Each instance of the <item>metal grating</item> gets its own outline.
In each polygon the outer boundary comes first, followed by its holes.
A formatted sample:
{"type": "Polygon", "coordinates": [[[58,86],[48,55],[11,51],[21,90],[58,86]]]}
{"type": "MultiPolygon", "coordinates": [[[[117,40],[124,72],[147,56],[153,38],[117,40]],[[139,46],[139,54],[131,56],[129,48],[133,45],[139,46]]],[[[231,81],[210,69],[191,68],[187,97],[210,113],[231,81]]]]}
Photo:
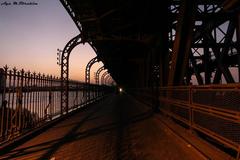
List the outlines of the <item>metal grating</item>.
{"type": "Polygon", "coordinates": [[[217,89],[213,89],[215,90],[193,90],[193,103],[197,104],[201,104],[209,106],[218,107],[216,108],[228,109],[238,111],[240,111],[240,91],[238,90],[233,90],[221,89],[223,90],[217,89]]]}
{"type": "Polygon", "coordinates": [[[227,120],[217,117],[210,115],[207,113],[200,112],[198,111],[194,111],[193,114],[193,123],[194,123],[215,133],[229,140],[238,144],[240,144],[240,123],[232,122],[234,121],[227,120]]]}

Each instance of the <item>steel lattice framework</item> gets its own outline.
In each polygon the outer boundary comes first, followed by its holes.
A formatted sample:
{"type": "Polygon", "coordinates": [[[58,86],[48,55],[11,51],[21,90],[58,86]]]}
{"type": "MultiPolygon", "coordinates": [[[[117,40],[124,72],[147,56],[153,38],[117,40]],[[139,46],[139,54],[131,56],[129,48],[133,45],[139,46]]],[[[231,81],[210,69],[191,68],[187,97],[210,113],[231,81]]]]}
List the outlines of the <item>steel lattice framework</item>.
{"type": "Polygon", "coordinates": [[[232,75],[237,73],[233,72],[234,68],[238,68],[238,80],[239,78],[239,69],[240,64],[239,57],[239,9],[234,8],[234,3],[232,3],[232,10],[228,2],[226,6],[222,3],[201,3],[197,1],[183,1],[184,5],[176,4],[171,4],[169,7],[170,14],[174,17],[169,23],[171,24],[169,28],[169,59],[170,69],[168,83],[176,85],[179,84],[189,84],[194,76],[196,79],[198,84],[222,83],[223,77],[227,83],[234,83],[237,79],[232,75]]]}

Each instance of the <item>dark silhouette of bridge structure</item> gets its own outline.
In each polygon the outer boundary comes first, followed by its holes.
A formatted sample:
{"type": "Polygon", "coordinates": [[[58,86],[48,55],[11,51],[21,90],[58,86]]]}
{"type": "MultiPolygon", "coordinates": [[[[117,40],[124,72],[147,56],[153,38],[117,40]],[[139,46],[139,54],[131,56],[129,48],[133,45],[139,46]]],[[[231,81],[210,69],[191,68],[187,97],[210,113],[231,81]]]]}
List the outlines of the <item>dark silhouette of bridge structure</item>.
{"type": "Polygon", "coordinates": [[[0,159],[91,159],[96,160],[105,159],[127,160],[142,159],[217,159],[240,159],[240,34],[240,2],[236,0],[167,0],[163,1],[147,0],[119,0],[115,1],[107,0],[100,1],[94,0],[60,0],[66,10],[79,30],[79,34],[72,38],[61,51],[60,59],[61,73],[60,77],[55,77],[39,73],[33,73],[4,66],[0,71],[0,159]],[[69,79],[69,61],[72,51],[77,45],[89,43],[94,50],[97,56],[90,60],[85,69],[85,82],[74,81],[69,79]],[[105,64],[96,71],[93,83],[90,78],[92,65],[100,61],[105,64]]]}

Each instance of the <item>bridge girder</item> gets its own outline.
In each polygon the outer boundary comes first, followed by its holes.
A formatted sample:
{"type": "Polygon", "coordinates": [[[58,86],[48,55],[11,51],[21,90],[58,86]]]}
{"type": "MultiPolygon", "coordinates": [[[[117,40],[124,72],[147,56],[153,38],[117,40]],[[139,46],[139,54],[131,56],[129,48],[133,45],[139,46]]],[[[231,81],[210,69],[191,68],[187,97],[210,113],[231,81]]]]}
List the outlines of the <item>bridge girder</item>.
{"type": "Polygon", "coordinates": [[[162,86],[169,85],[174,85],[189,84],[195,76],[198,84],[221,83],[222,77],[229,83],[236,82],[231,67],[239,68],[240,64],[239,55],[239,2],[235,0],[234,1],[222,0],[197,0],[189,2],[185,0],[161,2],[161,6],[158,2],[153,1],[133,0],[129,1],[121,0],[117,2],[113,2],[109,0],[100,1],[90,0],[62,0],[63,4],[70,14],[83,36],[84,40],[90,43],[96,52],[99,59],[103,62],[105,67],[120,86],[135,87],[148,87],[152,85],[158,85],[162,86]],[[159,68],[158,73],[159,78],[157,83],[154,82],[156,74],[154,70],[157,66],[159,68]],[[189,17],[189,13],[195,13],[189,17]],[[180,16],[184,15],[180,18],[176,18],[180,16]],[[181,5],[184,3],[188,5],[181,5]],[[191,11],[195,8],[194,12],[191,11]],[[158,21],[161,21],[160,25],[158,21]]]}

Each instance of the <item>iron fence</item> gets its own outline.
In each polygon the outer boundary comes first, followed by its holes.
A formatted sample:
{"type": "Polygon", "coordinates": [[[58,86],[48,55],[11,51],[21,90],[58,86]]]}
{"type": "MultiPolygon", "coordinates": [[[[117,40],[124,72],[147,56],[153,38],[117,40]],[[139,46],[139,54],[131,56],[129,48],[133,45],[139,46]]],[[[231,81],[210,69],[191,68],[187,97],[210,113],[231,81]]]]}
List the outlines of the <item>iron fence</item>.
{"type": "MultiPolygon", "coordinates": [[[[0,69],[0,144],[2,144],[13,140],[23,134],[35,128],[39,127],[48,122],[61,116],[61,80],[57,77],[49,75],[45,75],[40,73],[31,73],[30,71],[18,70],[16,68],[10,69],[6,66],[0,69]]],[[[86,105],[97,100],[98,100],[111,91],[111,90],[108,86],[90,85],[86,88],[86,84],[76,81],[69,81],[69,100],[68,104],[69,108],[69,112],[86,105]],[[88,100],[86,97],[86,93],[91,96],[88,100]]]]}

